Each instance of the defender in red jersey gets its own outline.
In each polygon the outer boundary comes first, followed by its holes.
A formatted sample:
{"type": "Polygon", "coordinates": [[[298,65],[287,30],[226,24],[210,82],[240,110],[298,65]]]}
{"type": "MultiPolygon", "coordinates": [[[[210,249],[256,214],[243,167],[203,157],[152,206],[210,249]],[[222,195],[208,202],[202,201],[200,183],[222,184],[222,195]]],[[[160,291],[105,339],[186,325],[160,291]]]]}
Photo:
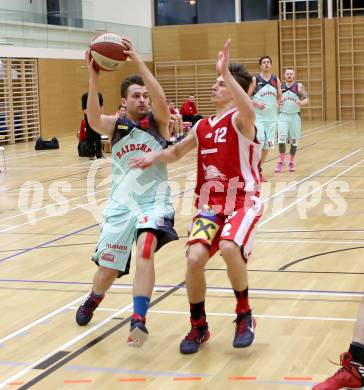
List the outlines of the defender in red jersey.
{"type": "Polygon", "coordinates": [[[236,323],[233,347],[240,348],[250,346],[254,339],[255,321],[252,316],[248,298],[247,260],[252,248],[255,229],[262,214],[262,203],[259,198],[260,185],[259,170],[261,155],[261,145],[256,139],[255,116],[253,104],[247,93],[252,77],[241,64],[229,64],[230,38],[219,53],[216,67],[218,76],[212,88],[211,98],[216,108],[216,115],[200,120],[181,143],[162,151],[149,153],[142,158],[133,159],[131,167],[146,168],[158,160],[167,163],[175,162],[194,148],[198,148],[196,196],[196,204],[198,211],[193,221],[188,240],[186,282],[191,314],[191,329],[180,345],[181,354],[190,354],[198,351],[201,343],[209,338],[209,333],[205,310],[206,283],[204,269],[210,257],[219,249],[227,267],[227,273],[236,297],[236,323]]]}

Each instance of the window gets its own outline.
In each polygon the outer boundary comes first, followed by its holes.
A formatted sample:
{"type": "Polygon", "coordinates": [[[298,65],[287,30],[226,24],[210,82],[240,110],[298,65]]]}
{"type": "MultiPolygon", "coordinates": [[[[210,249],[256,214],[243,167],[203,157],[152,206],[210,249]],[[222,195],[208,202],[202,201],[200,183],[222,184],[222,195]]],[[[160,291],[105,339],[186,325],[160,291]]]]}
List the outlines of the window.
{"type": "Polygon", "coordinates": [[[278,8],[279,0],[241,0],[241,17],[242,21],[257,20],[278,19],[279,6],[278,8]]]}
{"type": "Polygon", "coordinates": [[[155,26],[168,25],[195,24],[208,23],[212,23],[235,22],[235,0],[224,0],[222,5],[222,0],[155,0],[155,26]]]}

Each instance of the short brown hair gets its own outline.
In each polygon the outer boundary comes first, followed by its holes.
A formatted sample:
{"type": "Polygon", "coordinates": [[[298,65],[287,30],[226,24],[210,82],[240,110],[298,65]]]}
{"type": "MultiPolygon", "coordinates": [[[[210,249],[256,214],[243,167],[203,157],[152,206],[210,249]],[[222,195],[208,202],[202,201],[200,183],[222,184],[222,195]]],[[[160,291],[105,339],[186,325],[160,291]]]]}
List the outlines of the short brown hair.
{"type": "Polygon", "coordinates": [[[244,90],[246,92],[248,92],[249,87],[252,81],[252,77],[243,64],[237,63],[230,63],[229,66],[229,70],[233,77],[244,90]]]}
{"type": "Polygon", "coordinates": [[[142,86],[144,86],[145,85],[143,79],[138,75],[131,75],[122,81],[120,89],[121,97],[123,98],[127,98],[128,89],[131,85],[136,84],[142,86]]]}
{"type": "Polygon", "coordinates": [[[261,65],[263,60],[265,59],[269,59],[272,65],[272,60],[270,56],[266,55],[267,56],[262,56],[259,60],[259,64],[261,65]]]}

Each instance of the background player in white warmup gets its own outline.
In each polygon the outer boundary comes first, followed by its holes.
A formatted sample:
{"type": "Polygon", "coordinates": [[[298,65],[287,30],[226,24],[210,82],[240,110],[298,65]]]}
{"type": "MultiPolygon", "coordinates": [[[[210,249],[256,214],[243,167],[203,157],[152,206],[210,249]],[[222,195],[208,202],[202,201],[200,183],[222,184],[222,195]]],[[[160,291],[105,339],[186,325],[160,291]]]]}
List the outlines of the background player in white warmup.
{"type": "Polygon", "coordinates": [[[280,159],[276,167],[275,172],[280,173],[285,165],[286,142],[291,143],[290,152],[289,172],[295,172],[295,158],[299,139],[301,135],[301,126],[300,109],[302,105],[307,105],[309,101],[307,93],[303,84],[296,81],[295,78],[295,72],[293,68],[286,68],[284,75],[285,80],[282,84],[282,98],[280,104],[278,120],[278,141],[279,145],[280,159]]]}
{"type": "MultiPolygon", "coordinates": [[[[256,77],[254,77],[248,93],[252,98],[255,110],[256,116],[257,138],[263,145],[261,162],[264,163],[268,155],[269,149],[273,148],[275,143],[278,117],[278,103],[281,99],[281,83],[278,77],[272,74],[272,59],[268,56],[264,56],[259,59],[259,63],[261,71],[256,77]]],[[[262,174],[261,167],[260,169],[261,181],[266,181],[262,174]]]]}

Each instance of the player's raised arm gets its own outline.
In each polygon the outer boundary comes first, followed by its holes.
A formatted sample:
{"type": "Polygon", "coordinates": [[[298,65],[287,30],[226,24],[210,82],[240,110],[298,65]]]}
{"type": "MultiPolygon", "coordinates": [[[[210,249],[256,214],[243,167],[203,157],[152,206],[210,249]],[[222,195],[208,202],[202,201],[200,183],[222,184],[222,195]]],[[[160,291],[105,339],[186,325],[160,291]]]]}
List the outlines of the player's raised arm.
{"type": "Polygon", "coordinates": [[[166,164],[175,162],[182,158],[186,154],[197,146],[196,139],[193,128],[186,137],[182,141],[167,149],[162,150],[157,152],[151,152],[142,157],[136,158],[131,158],[129,161],[129,166],[132,168],[147,168],[154,164],[157,160],[166,164]]]}
{"type": "Polygon", "coordinates": [[[139,55],[134,49],[130,40],[124,37],[123,42],[128,49],[124,51],[130,58],[137,67],[139,72],[143,79],[147,89],[150,95],[152,104],[152,111],[155,119],[158,124],[158,129],[160,133],[165,139],[169,139],[169,130],[170,112],[164,92],[160,84],[155,78],[139,55]]]}
{"type": "Polygon", "coordinates": [[[85,54],[86,62],[89,74],[89,84],[87,104],[87,115],[88,121],[92,129],[98,133],[107,135],[111,139],[114,131],[116,120],[115,115],[109,116],[101,114],[101,110],[99,102],[98,91],[98,87],[99,71],[96,71],[94,67],[94,59],[90,60],[89,53],[88,49],[85,54]]]}
{"type": "Polygon", "coordinates": [[[255,138],[255,129],[254,125],[255,119],[255,115],[253,103],[250,97],[239,84],[230,73],[229,68],[230,49],[231,41],[229,38],[225,44],[223,50],[219,52],[216,68],[218,73],[222,76],[226,84],[227,88],[229,88],[233,96],[236,106],[239,111],[237,118],[236,124],[240,131],[249,139],[254,140],[255,138]]]}

